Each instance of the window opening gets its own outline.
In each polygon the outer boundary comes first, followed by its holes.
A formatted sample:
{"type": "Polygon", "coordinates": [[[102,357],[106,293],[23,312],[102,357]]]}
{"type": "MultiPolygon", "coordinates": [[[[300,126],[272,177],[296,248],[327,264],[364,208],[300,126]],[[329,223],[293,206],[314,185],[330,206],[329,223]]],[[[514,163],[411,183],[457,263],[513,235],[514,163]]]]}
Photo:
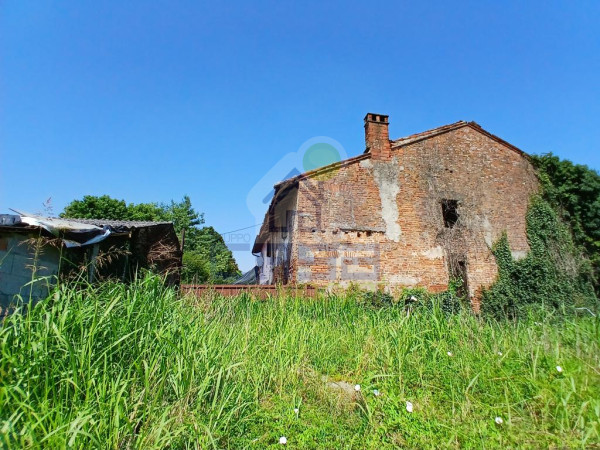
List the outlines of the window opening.
{"type": "Polygon", "coordinates": [[[445,228],[451,228],[455,226],[459,219],[459,215],[457,211],[458,205],[458,201],[456,200],[442,199],[442,211],[445,228]]]}

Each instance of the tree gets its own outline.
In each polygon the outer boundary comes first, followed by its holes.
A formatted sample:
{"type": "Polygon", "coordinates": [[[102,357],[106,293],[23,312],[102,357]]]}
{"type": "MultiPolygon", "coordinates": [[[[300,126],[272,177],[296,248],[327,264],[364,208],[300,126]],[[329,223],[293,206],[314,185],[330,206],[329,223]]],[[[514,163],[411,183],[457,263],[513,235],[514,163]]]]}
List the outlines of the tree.
{"type": "Polygon", "coordinates": [[[164,211],[159,204],[155,203],[144,203],[136,204],[130,203],[128,207],[127,216],[128,220],[139,221],[168,221],[165,217],[164,211]]]}
{"type": "Polygon", "coordinates": [[[98,197],[97,196],[85,195],[82,200],[75,200],[68,204],[60,215],[60,217],[71,218],[93,219],[128,220],[128,207],[124,200],[117,200],[105,195],[98,197]]]}
{"type": "Polygon", "coordinates": [[[68,204],[59,217],[70,218],[100,219],[119,220],[150,221],[168,221],[167,215],[163,206],[156,203],[127,204],[124,200],[120,200],[114,199],[107,195],[99,196],[85,195],[82,200],[75,200],[68,204]]]}
{"type": "Polygon", "coordinates": [[[190,198],[186,194],[180,203],[172,201],[168,204],[161,204],[160,206],[162,213],[162,220],[173,222],[176,233],[180,236],[185,229],[185,251],[190,251],[195,250],[198,246],[199,229],[198,226],[204,224],[204,218],[202,213],[198,213],[193,209],[190,198]]]}
{"type": "Polygon", "coordinates": [[[551,153],[539,156],[532,156],[532,162],[536,166],[542,185],[544,198],[559,212],[561,218],[569,224],[575,243],[583,249],[589,258],[593,266],[596,290],[598,293],[600,274],[600,175],[595,171],[584,165],[574,164],[570,161],[561,159],[551,153]]]}
{"type": "Polygon", "coordinates": [[[221,283],[229,282],[239,276],[240,272],[231,252],[227,247],[221,235],[211,227],[198,228],[204,223],[204,215],[194,210],[190,197],[185,195],[180,202],[170,201],[170,203],[127,203],[123,200],[114,199],[107,195],[99,196],[86,195],[82,200],[74,200],[66,206],[60,217],[71,218],[147,221],[164,221],[173,222],[176,233],[180,236],[185,230],[185,239],[183,251],[183,262],[182,281],[187,282],[198,282],[221,283]]]}
{"type": "Polygon", "coordinates": [[[231,252],[227,247],[221,235],[212,227],[204,227],[198,231],[195,244],[195,248],[189,251],[205,261],[209,274],[208,281],[212,283],[227,283],[231,282],[241,275],[239,268],[231,252]]]}

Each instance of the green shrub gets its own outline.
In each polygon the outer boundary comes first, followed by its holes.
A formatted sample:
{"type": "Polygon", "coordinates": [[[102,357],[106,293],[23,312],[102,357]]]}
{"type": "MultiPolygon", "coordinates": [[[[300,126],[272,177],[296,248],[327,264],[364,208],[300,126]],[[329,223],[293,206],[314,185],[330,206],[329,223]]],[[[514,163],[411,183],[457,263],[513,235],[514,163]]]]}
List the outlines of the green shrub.
{"type": "Polygon", "coordinates": [[[464,296],[460,296],[458,293],[464,282],[460,279],[450,280],[447,291],[432,295],[432,301],[437,304],[442,311],[448,314],[455,314],[460,312],[464,307],[471,311],[471,307],[469,302],[464,296]]]}
{"type": "Polygon", "coordinates": [[[183,283],[205,283],[209,280],[210,276],[209,264],[204,255],[193,252],[185,252],[183,255],[181,279],[183,283]]]}
{"type": "Polygon", "coordinates": [[[460,296],[458,292],[462,284],[462,280],[459,279],[455,280],[451,280],[447,290],[439,293],[434,294],[421,287],[404,288],[400,294],[398,303],[413,311],[421,309],[431,311],[438,310],[447,314],[456,314],[460,312],[465,308],[470,312],[470,306],[465,298],[460,296]]]}
{"type": "Polygon", "coordinates": [[[389,293],[383,291],[377,290],[379,291],[366,291],[362,292],[361,303],[369,306],[377,308],[393,306],[395,302],[394,301],[394,297],[389,293]]]}

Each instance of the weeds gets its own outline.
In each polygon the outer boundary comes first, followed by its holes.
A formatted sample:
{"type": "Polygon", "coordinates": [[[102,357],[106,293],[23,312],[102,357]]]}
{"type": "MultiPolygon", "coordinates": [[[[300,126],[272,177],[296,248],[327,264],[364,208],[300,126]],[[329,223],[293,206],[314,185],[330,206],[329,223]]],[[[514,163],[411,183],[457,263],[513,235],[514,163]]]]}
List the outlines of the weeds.
{"type": "MultiPolygon", "coordinates": [[[[448,314],[439,302],[407,314],[401,303],[380,308],[358,302],[350,295],[309,299],[281,297],[260,301],[243,294],[236,298],[213,298],[210,302],[178,297],[176,291],[163,287],[160,279],[148,277],[131,284],[61,285],[47,299],[30,308],[16,310],[0,328],[0,446],[15,448],[49,447],[164,448],[261,448],[276,444],[285,436],[288,446],[310,448],[356,448],[509,447],[588,446],[600,443],[600,360],[598,319],[590,317],[571,318],[534,309],[526,319],[512,323],[480,320],[468,312],[448,314]],[[347,401],[328,388],[324,379],[361,385],[360,394],[347,401]]],[[[374,300],[389,304],[386,296],[374,300]]]]}

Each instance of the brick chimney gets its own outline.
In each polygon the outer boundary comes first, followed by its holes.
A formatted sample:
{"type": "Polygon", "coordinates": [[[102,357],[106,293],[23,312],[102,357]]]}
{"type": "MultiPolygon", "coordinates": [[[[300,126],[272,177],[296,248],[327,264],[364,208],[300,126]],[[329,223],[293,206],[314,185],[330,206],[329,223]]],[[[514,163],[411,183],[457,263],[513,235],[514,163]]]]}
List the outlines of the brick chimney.
{"type": "Polygon", "coordinates": [[[388,128],[389,122],[388,120],[389,116],[387,115],[368,113],[364,119],[366,152],[370,152],[372,156],[372,159],[383,160],[389,160],[391,157],[391,143],[389,139],[389,133],[388,128]]]}

